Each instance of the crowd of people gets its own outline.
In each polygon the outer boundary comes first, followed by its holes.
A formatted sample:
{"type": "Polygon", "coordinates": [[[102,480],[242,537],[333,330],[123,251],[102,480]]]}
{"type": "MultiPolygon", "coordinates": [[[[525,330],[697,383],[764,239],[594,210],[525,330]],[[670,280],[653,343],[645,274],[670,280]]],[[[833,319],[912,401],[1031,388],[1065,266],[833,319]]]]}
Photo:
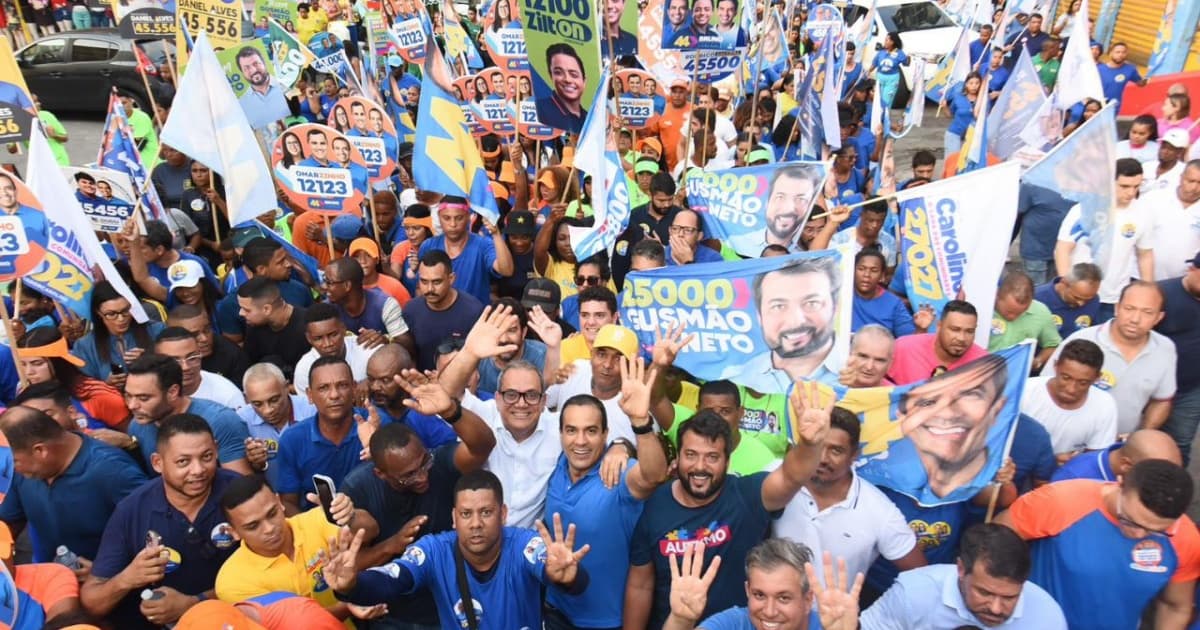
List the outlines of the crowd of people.
{"type": "MultiPolygon", "coordinates": [[[[1136,117],[1118,148],[1109,232],[1090,233],[1079,206],[1046,188],[1021,185],[1018,256],[998,281],[991,314],[961,294],[937,311],[906,296],[897,206],[876,188],[884,130],[870,128],[872,102],[891,108],[909,58],[899,34],[890,33],[877,52],[850,56],[828,186],[762,206],[772,220],[761,258],[841,247],[852,270],[852,304],[849,355],[803,379],[787,378],[782,364],[832,340],[821,297],[790,296],[764,326],[767,377],[736,352],[726,357],[730,380],[701,380],[678,365],[695,336],[681,323],[665,326],[649,345],[619,316],[632,274],[744,259],[712,234],[679,180],[696,172],[795,160],[800,82],[791,71],[757,81],[741,100],[738,87],[671,82],[644,129],[614,129],[632,213],[610,251],[578,258],[570,230],[594,225],[592,182],[570,165],[576,141],[480,136],[478,148],[501,214],[497,223],[473,214],[467,199],[415,188],[412,142],[398,144],[396,176],[370,190],[368,202],[330,218],[280,197],[256,224],[231,226],[221,177],[158,138],[148,119],[135,132],[170,220],[131,221],[106,237],[122,282],[96,281],[84,319],[27,285],[12,282],[16,366],[0,361],[0,426],[13,458],[0,508],[0,550],[16,589],[0,595],[15,628],[228,628],[757,630],[1193,628],[1200,550],[1188,464],[1200,417],[1200,136],[1185,86],[1173,86],[1160,112],[1136,117]],[[1030,338],[1036,344],[1007,453],[986,488],[967,500],[929,505],[856,472],[870,435],[845,403],[855,390],[924,384],[904,395],[891,417],[934,462],[955,478],[979,450],[977,424],[1006,404],[1002,351],[1030,338]]],[[[1062,40],[1080,18],[1078,0],[1058,17],[997,7],[997,23],[980,27],[966,80],[945,90],[950,121],[941,150],[916,149],[901,191],[951,177],[979,98],[997,99],[1021,51],[1028,51],[1048,94],[1055,88],[1062,40]]],[[[291,98],[292,124],[323,122],[350,88],[309,68],[291,98]]],[[[420,79],[394,54],[381,85],[387,113],[419,117],[420,79]]],[[[1120,101],[1125,84],[1146,84],[1120,42],[1093,48],[1107,98],[1120,101]]],[[[806,37],[807,2],[786,19],[792,66],[807,68],[820,53],[806,37]]],[[[329,26],[326,4],[351,17],[354,2],[301,3],[301,29],[314,36],[329,26]]],[[[1068,136],[1101,110],[1098,100],[1061,113],[1068,136]]],[[[475,8],[459,21],[488,57],[475,8]]],[[[714,6],[724,25],[738,8],[723,0],[714,6]]],[[[436,6],[432,36],[445,36],[436,6]]],[[[638,68],[632,54],[615,63],[638,68]]]]}

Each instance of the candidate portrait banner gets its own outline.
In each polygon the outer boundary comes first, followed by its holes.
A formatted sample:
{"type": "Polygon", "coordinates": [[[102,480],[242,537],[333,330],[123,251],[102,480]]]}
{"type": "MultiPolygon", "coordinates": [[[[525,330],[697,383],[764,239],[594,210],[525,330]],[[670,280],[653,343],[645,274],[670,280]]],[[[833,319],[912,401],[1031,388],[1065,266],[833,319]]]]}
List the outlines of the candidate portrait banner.
{"type": "Polygon", "coordinates": [[[743,62],[744,48],[730,50],[697,50],[684,52],[682,56],[683,60],[682,71],[690,77],[694,76],[701,84],[709,84],[721,80],[737,71],[739,66],[743,62]]]}
{"type": "Polygon", "coordinates": [[[619,299],[620,322],[636,332],[644,353],[653,347],[654,333],[681,323],[695,338],[680,351],[675,365],[702,380],[728,379],[762,393],[785,393],[796,378],[810,378],[834,384],[847,355],[851,321],[853,257],[836,249],[765,258],[675,266],[630,273],[619,299]]]}
{"type": "Polygon", "coordinates": [[[174,37],[176,33],[175,13],[176,7],[176,0],[111,0],[111,7],[121,37],[127,39],[142,39],[149,38],[162,39],[174,37]]]}
{"type": "MultiPolygon", "coordinates": [[[[428,33],[432,30],[427,14],[423,11],[416,11],[397,15],[387,34],[396,52],[408,63],[422,64],[425,60],[428,33]]],[[[414,4],[409,0],[402,0],[400,4],[405,5],[409,8],[414,8],[414,4]]]]}
{"type": "MultiPolygon", "coordinates": [[[[484,44],[495,65],[506,70],[529,70],[526,35],[522,28],[522,13],[521,0],[495,0],[483,13],[483,22],[484,44]]],[[[537,0],[525,0],[532,3],[537,0]]]]}
{"type": "MultiPolygon", "coordinates": [[[[837,394],[836,406],[855,413],[862,424],[856,473],[872,483],[907,495],[924,507],[969,500],[990,484],[1008,454],[1020,412],[1021,399],[1035,350],[1032,340],[984,356],[957,368],[909,385],[850,390],[841,386],[821,387],[823,397],[837,394]]],[[[795,425],[790,407],[786,425],[789,441],[796,442],[795,425]]]]}
{"type": "Polygon", "coordinates": [[[74,190],[75,196],[95,231],[109,233],[119,233],[127,220],[133,216],[137,196],[129,175],[123,172],[105,168],[67,166],[61,168],[63,175],[74,190]]]}
{"type": "Polygon", "coordinates": [[[268,60],[267,45],[261,38],[244,42],[216,53],[217,58],[229,84],[252,128],[261,129],[274,122],[290,116],[290,111],[282,84],[273,74],[274,64],[268,60]]]}
{"type": "MultiPolygon", "coordinates": [[[[253,18],[257,32],[264,18],[268,18],[268,25],[270,20],[274,20],[284,29],[294,31],[298,15],[297,3],[291,0],[255,0],[253,18]]],[[[269,35],[273,41],[274,35],[269,35]]]]}
{"type": "Polygon", "coordinates": [[[28,141],[31,128],[37,116],[30,94],[7,39],[0,39],[0,67],[0,142],[28,141]]]}
{"type": "MultiPolygon", "coordinates": [[[[471,101],[471,108],[475,119],[490,133],[500,135],[510,135],[516,132],[516,112],[505,75],[499,68],[492,67],[484,70],[473,76],[474,96],[471,101]]],[[[513,75],[513,92],[515,92],[517,76],[513,75]]]]}
{"type": "Polygon", "coordinates": [[[663,32],[665,7],[664,0],[649,0],[638,16],[637,30],[639,43],[638,56],[644,67],[660,79],[661,84],[669,85],[671,79],[682,76],[686,79],[690,77],[690,72],[685,76],[683,55],[679,50],[663,48],[663,32]]]}
{"type": "Polygon", "coordinates": [[[659,114],[658,104],[665,103],[666,97],[654,75],[643,70],[635,69],[626,69],[615,72],[612,81],[612,90],[616,97],[618,115],[629,129],[643,129],[659,114]]]}
{"type": "MultiPolygon", "coordinates": [[[[593,103],[601,72],[600,48],[597,31],[599,21],[594,13],[598,4],[586,0],[556,1],[547,3],[543,0],[523,0],[524,36],[528,54],[528,65],[532,72],[532,86],[539,120],[544,125],[571,133],[579,133],[590,108],[604,103],[593,103]]],[[[509,0],[495,0],[498,7],[509,0]]]]}
{"type": "Polygon", "coordinates": [[[665,0],[662,27],[662,48],[689,49],[730,50],[747,45],[747,33],[742,27],[742,10],[748,0],[691,0],[690,9],[687,0],[665,0]]]}
{"type": "Polygon", "coordinates": [[[368,187],[369,172],[362,155],[345,135],[323,125],[309,123],[293,126],[284,131],[275,142],[272,154],[272,166],[276,180],[283,187],[291,203],[319,213],[336,214],[347,211],[358,211],[368,187]]]}
{"type": "MultiPolygon", "coordinates": [[[[476,75],[465,75],[454,80],[451,86],[453,96],[458,100],[464,115],[466,126],[473,137],[481,137],[490,133],[477,117],[473,106],[478,93],[475,84],[477,78],[476,75]]],[[[487,97],[485,92],[481,98],[487,97]]],[[[486,86],[486,78],[483,82],[486,86]]]]}
{"type": "Polygon", "coordinates": [[[820,4],[811,8],[808,18],[803,27],[803,34],[807,35],[812,41],[815,49],[820,47],[830,36],[835,45],[845,39],[845,25],[841,10],[831,4],[820,4]]]}
{"type": "MultiPolygon", "coordinates": [[[[945,305],[961,293],[982,313],[992,313],[996,289],[1007,258],[1010,240],[996,236],[1011,234],[1017,215],[1020,163],[1010,162],[961,175],[897,193],[903,231],[900,261],[897,272],[903,278],[907,297],[914,310],[927,304],[940,313],[945,305]]],[[[991,332],[989,326],[978,326],[975,341],[985,348],[991,332]]]]}
{"type": "Polygon", "coordinates": [[[788,50],[786,39],[786,32],[778,12],[772,12],[771,17],[766,20],[763,33],[749,48],[746,55],[742,56],[739,77],[741,85],[754,86],[765,77],[765,83],[772,84],[781,79],[789,67],[788,50]]]}
{"type": "Polygon", "coordinates": [[[281,85],[288,89],[295,87],[302,75],[302,71],[317,58],[293,33],[289,32],[277,21],[272,18],[269,20],[270,38],[270,50],[275,77],[281,85]]]}
{"type": "Polygon", "coordinates": [[[686,180],[689,207],[700,214],[706,237],[728,242],[742,257],[758,258],[767,245],[778,244],[793,249],[830,168],[828,163],[814,161],[810,162],[791,162],[709,171],[693,170],[686,180]]]}
{"type": "Polygon", "coordinates": [[[50,227],[41,203],[21,180],[7,171],[0,171],[0,281],[6,281],[27,275],[39,267],[45,257],[48,244],[50,227]]]}
{"type": "Polygon", "coordinates": [[[370,181],[374,182],[390,177],[397,168],[397,159],[399,144],[394,123],[381,106],[361,96],[354,96],[341,98],[335,104],[330,115],[328,126],[345,135],[353,146],[362,154],[364,162],[368,169],[370,181]]]}

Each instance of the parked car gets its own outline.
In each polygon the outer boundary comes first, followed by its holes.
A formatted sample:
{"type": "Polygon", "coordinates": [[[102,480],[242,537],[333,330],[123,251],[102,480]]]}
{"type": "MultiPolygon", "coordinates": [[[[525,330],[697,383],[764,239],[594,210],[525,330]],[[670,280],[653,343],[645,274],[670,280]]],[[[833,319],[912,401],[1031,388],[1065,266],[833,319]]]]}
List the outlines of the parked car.
{"type": "MultiPolygon", "coordinates": [[[[110,91],[114,86],[120,94],[130,96],[142,110],[151,112],[151,105],[138,68],[133,46],[138,45],[156,68],[167,62],[167,50],[174,56],[174,44],[168,40],[123,40],[115,29],[93,29],[68,32],[45,37],[17,51],[15,57],[30,90],[38,95],[44,108],[57,112],[103,112],[107,110],[110,91]]],[[[173,93],[173,88],[159,77],[156,69],[147,68],[147,78],[156,98],[173,93]]]]}
{"type": "MultiPolygon", "coordinates": [[[[927,62],[925,73],[927,80],[935,74],[937,62],[954,48],[962,29],[934,0],[877,0],[875,20],[872,29],[871,48],[859,54],[860,61],[869,66],[875,55],[875,51],[882,48],[884,37],[890,32],[898,33],[904,45],[905,52],[911,57],[923,57],[927,62]]],[[[871,4],[871,0],[853,0],[845,10],[846,24],[852,24],[867,12],[871,4]]],[[[902,67],[906,83],[911,85],[911,66],[902,67]]],[[[968,38],[973,41],[978,36],[973,28],[968,38]]]]}

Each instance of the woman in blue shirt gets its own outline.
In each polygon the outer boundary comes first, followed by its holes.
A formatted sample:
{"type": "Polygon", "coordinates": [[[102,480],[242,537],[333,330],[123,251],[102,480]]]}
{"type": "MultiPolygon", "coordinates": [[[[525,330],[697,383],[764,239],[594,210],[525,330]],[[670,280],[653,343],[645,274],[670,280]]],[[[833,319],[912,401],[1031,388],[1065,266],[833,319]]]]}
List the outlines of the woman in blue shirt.
{"type": "Polygon", "coordinates": [[[126,374],[126,363],[139,356],[147,348],[151,348],[153,339],[165,326],[160,322],[151,321],[144,323],[135,322],[129,301],[118,293],[108,281],[96,282],[93,291],[91,305],[91,320],[94,324],[92,332],[79,339],[74,348],[74,354],[86,363],[80,368],[84,374],[105,381],[119,389],[123,387],[126,374]]]}
{"type": "Polygon", "coordinates": [[[965,133],[974,120],[975,114],[975,106],[982,84],[982,78],[978,72],[970,72],[963,84],[956,89],[952,89],[948,105],[952,120],[944,136],[944,143],[945,155],[949,156],[960,151],[965,133]]]}
{"type": "Polygon", "coordinates": [[[884,50],[878,51],[872,64],[872,72],[880,90],[881,104],[889,108],[898,89],[901,77],[900,72],[900,66],[909,64],[909,57],[904,53],[902,41],[898,33],[891,32],[886,35],[884,42],[884,50]]]}

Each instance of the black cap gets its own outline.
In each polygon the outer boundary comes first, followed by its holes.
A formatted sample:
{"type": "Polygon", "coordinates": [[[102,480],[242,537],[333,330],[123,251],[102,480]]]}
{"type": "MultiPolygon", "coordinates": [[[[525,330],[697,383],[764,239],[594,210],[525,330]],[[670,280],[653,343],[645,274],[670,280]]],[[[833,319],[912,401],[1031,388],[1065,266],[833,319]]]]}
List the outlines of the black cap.
{"type": "Polygon", "coordinates": [[[504,234],[508,236],[532,236],[537,232],[535,218],[531,212],[522,210],[511,212],[507,217],[504,229],[504,234]]]}
{"type": "Polygon", "coordinates": [[[398,151],[398,158],[402,159],[406,157],[412,157],[414,151],[414,147],[413,143],[409,142],[403,142],[399,144],[398,151]]]}
{"type": "Polygon", "coordinates": [[[533,278],[525,285],[521,304],[526,308],[539,307],[548,314],[559,308],[561,300],[561,290],[555,281],[543,278],[533,278]]]}

